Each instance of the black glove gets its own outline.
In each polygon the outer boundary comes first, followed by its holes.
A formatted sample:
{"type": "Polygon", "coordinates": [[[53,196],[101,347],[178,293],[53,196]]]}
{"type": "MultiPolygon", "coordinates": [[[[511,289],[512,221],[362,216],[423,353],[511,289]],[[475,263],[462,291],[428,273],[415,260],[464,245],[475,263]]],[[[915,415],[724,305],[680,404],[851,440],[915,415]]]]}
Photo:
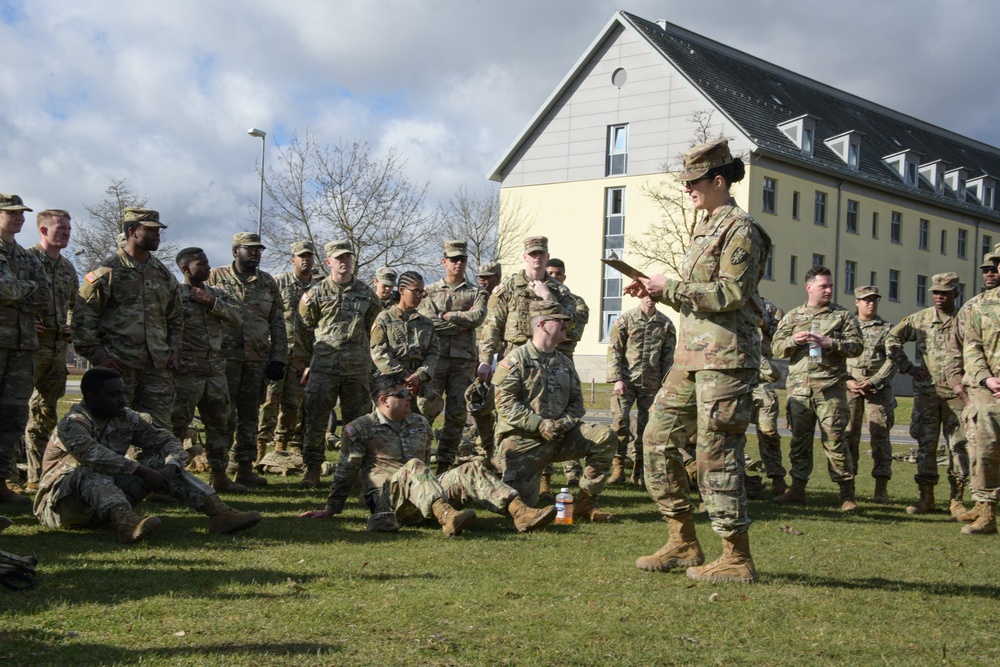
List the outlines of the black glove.
{"type": "Polygon", "coordinates": [[[268,363],[265,371],[265,375],[268,380],[275,381],[280,380],[284,378],[286,364],[281,362],[273,361],[268,363]]]}

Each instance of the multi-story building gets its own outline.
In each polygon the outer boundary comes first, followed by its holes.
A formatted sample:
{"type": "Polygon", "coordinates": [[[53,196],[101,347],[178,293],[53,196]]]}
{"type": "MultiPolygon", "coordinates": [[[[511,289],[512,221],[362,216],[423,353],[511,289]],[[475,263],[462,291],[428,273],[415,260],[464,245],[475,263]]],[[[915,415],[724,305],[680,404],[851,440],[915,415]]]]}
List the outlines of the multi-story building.
{"type": "Polygon", "coordinates": [[[532,232],[549,236],[551,254],[566,261],[569,287],[591,304],[591,323],[575,353],[582,378],[603,381],[607,334],[617,314],[637,304],[622,292],[623,278],[597,261],[612,253],[650,272],[666,272],[665,266],[640,260],[633,249],[637,239],[646,240],[664,213],[646,191],[660,187],[677,187],[664,169],[688,149],[698,132],[730,138],[730,147],[748,163],[746,178],[732,189],[737,202],[765,227],[775,244],[760,291],[786,310],[805,301],[803,274],[812,264],[823,264],[834,272],[837,302],[853,309],[853,287],[875,283],[884,296],[880,313],[891,322],[932,303],[928,288],[933,274],[955,270],[961,277],[964,296],[972,296],[982,284],[978,267],[985,252],[1000,239],[1000,211],[997,207],[1000,150],[841,91],[663,21],[652,22],[622,11],[611,19],[488,175],[501,183],[501,198],[513,198],[535,221],[532,232]]]}

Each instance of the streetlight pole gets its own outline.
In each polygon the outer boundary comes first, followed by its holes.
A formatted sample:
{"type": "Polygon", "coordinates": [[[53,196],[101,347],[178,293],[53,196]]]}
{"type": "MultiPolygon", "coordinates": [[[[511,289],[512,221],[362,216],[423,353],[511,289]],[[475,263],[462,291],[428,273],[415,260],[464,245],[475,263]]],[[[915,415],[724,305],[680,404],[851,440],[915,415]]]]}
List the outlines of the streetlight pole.
{"type": "Polygon", "coordinates": [[[262,142],[260,173],[260,182],[259,201],[257,233],[260,237],[262,224],[264,181],[265,176],[264,167],[266,140],[266,132],[256,128],[250,128],[247,132],[250,136],[259,137],[262,142]]]}

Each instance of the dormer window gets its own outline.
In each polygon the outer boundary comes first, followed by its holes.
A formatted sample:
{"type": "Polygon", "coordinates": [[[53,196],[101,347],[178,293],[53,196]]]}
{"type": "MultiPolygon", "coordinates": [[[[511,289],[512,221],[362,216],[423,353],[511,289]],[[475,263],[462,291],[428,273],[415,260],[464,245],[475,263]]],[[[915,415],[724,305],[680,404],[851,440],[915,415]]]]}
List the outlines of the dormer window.
{"type": "Polygon", "coordinates": [[[985,175],[967,180],[967,192],[973,195],[983,207],[991,209],[995,208],[995,193],[997,184],[996,180],[985,175]]]}
{"type": "Polygon", "coordinates": [[[860,161],[860,153],[861,133],[853,130],[830,138],[824,141],[825,145],[830,149],[853,170],[858,170],[860,161]]]}
{"type": "Polygon", "coordinates": [[[920,157],[915,151],[908,149],[882,158],[883,161],[901,178],[906,185],[916,188],[919,182],[918,178],[920,157]]]}
{"type": "Polygon", "coordinates": [[[778,129],[800,150],[803,156],[808,157],[813,157],[815,138],[815,123],[819,118],[806,114],[777,125],[778,129]]]}
{"type": "Polygon", "coordinates": [[[947,164],[942,160],[938,159],[930,162],[919,165],[918,170],[919,175],[933,188],[936,193],[942,194],[944,190],[944,175],[947,164]]]}
{"type": "Polygon", "coordinates": [[[958,167],[945,172],[944,179],[945,184],[955,195],[959,201],[965,201],[966,197],[966,188],[968,171],[963,167],[958,167]]]}

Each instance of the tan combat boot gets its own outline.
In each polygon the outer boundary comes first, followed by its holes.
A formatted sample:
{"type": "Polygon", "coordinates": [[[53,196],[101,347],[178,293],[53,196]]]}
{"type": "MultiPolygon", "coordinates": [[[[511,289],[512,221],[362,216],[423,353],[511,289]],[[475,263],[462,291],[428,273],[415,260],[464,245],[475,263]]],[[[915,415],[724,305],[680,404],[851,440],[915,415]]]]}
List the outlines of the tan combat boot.
{"type": "Polygon", "coordinates": [[[128,505],[121,505],[111,509],[109,517],[115,523],[119,542],[125,544],[135,543],[154,533],[161,525],[160,519],[155,516],[144,516],[137,513],[128,505]]]}
{"type": "Polygon", "coordinates": [[[953,519],[958,522],[971,523],[978,519],[981,509],[982,503],[976,503],[972,508],[959,516],[953,519]]]}
{"type": "Polygon", "coordinates": [[[250,528],[260,522],[261,516],[257,511],[240,512],[222,502],[218,495],[212,494],[207,497],[202,512],[210,517],[208,532],[214,534],[227,534],[250,528]]]}
{"type": "Polygon", "coordinates": [[[887,489],[889,478],[883,477],[877,477],[875,480],[875,490],[872,497],[872,502],[879,504],[886,504],[890,502],[887,489]]]}
{"type": "Polygon", "coordinates": [[[552,522],[556,516],[557,511],[554,505],[539,509],[530,508],[519,498],[515,498],[507,504],[507,512],[512,518],[518,532],[530,532],[538,528],[544,527],[552,522]]]}
{"type": "Polygon", "coordinates": [[[551,492],[551,476],[546,473],[541,476],[539,491],[539,501],[553,501],[553,496],[551,492]]]}
{"type": "Polygon", "coordinates": [[[449,537],[460,535],[463,529],[475,521],[476,515],[474,511],[470,510],[459,511],[454,508],[443,499],[439,499],[434,502],[431,509],[434,515],[440,524],[445,535],[449,537]]]}
{"type": "Polygon", "coordinates": [[[613,460],[612,471],[607,481],[608,484],[618,484],[625,481],[625,474],[624,461],[622,457],[616,455],[613,460]]]}
{"type": "Polygon", "coordinates": [[[597,498],[585,490],[581,490],[578,497],[574,502],[573,515],[574,520],[578,518],[588,520],[594,523],[609,523],[614,520],[614,516],[597,508],[595,502],[597,498]]]}
{"type": "Polygon", "coordinates": [[[264,457],[267,453],[268,443],[263,441],[257,441],[256,457],[253,463],[253,466],[256,467],[264,457]]]}
{"type": "Polygon", "coordinates": [[[779,496],[772,498],[772,502],[782,504],[789,503],[802,504],[806,504],[806,492],[807,480],[802,480],[793,477],[791,486],[785,492],[779,496]]]}
{"type": "Polygon", "coordinates": [[[274,440],[274,451],[286,451],[287,447],[285,442],[278,440],[274,440]]]}
{"type": "Polygon", "coordinates": [[[931,513],[935,512],[934,489],[934,485],[928,482],[918,482],[920,497],[916,504],[906,507],[906,513],[913,515],[931,513]]]}
{"type": "Polygon", "coordinates": [[[217,467],[213,467],[210,472],[210,485],[216,492],[220,492],[236,493],[240,494],[248,492],[248,488],[229,479],[226,474],[224,465],[217,467]]]}
{"type": "Polygon", "coordinates": [[[670,532],[670,536],[668,542],[652,555],[637,558],[636,565],[639,569],[653,571],[667,571],[673,568],[697,566],[704,563],[704,555],[696,536],[693,512],[689,512],[676,517],[666,517],[670,532]]]}
{"type": "Polygon", "coordinates": [[[303,455],[303,450],[301,445],[291,445],[288,450],[293,454],[299,455],[303,455]]]}
{"type": "Polygon", "coordinates": [[[698,567],[689,567],[686,572],[688,577],[696,580],[709,581],[724,581],[746,583],[755,583],[759,578],[749,548],[748,533],[744,532],[733,537],[723,539],[723,554],[716,560],[709,564],[698,567]]]}
{"type": "Polygon", "coordinates": [[[254,473],[253,468],[253,463],[248,461],[237,463],[237,470],[234,479],[235,482],[246,487],[258,487],[267,485],[266,479],[254,473]]]}
{"type": "Polygon", "coordinates": [[[571,471],[566,474],[566,481],[567,487],[574,488],[578,488],[580,481],[580,475],[575,471],[571,471]]]}
{"type": "Polygon", "coordinates": [[[949,514],[953,520],[958,520],[958,517],[966,513],[966,508],[963,503],[963,499],[965,488],[965,483],[961,480],[949,478],[949,482],[951,488],[949,508],[949,514]]]}
{"type": "Polygon", "coordinates": [[[306,471],[302,479],[299,483],[299,488],[316,488],[320,483],[320,479],[322,472],[322,464],[308,464],[306,471]]]}
{"type": "Polygon", "coordinates": [[[853,479],[849,481],[839,482],[840,492],[840,503],[841,501],[840,511],[847,513],[857,513],[860,507],[856,504],[855,497],[855,483],[853,479]]]}
{"type": "Polygon", "coordinates": [[[783,476],[775,476],[770,478],[772,485],[772,499],[776,498],[781,495],[787,492],[789,488],[783,476]]]}
{"type": "Polygon", "coordinates": [[[961,531],[963,534],[970,535],[980,534],[984,535],[991,534],[997,534],[998,531],[996,521],[996,504],[988,502],[978,502],[979,514],[976,520],[968,525],[962,527],[961,531]]]}
{"type": "Polygon", "coordinates": [[[31,504],[32,502],[31,498],[25,495],[22,495],[9,488],[5,480],[0,480],[0,503],[17,504],[31,504]]]}

